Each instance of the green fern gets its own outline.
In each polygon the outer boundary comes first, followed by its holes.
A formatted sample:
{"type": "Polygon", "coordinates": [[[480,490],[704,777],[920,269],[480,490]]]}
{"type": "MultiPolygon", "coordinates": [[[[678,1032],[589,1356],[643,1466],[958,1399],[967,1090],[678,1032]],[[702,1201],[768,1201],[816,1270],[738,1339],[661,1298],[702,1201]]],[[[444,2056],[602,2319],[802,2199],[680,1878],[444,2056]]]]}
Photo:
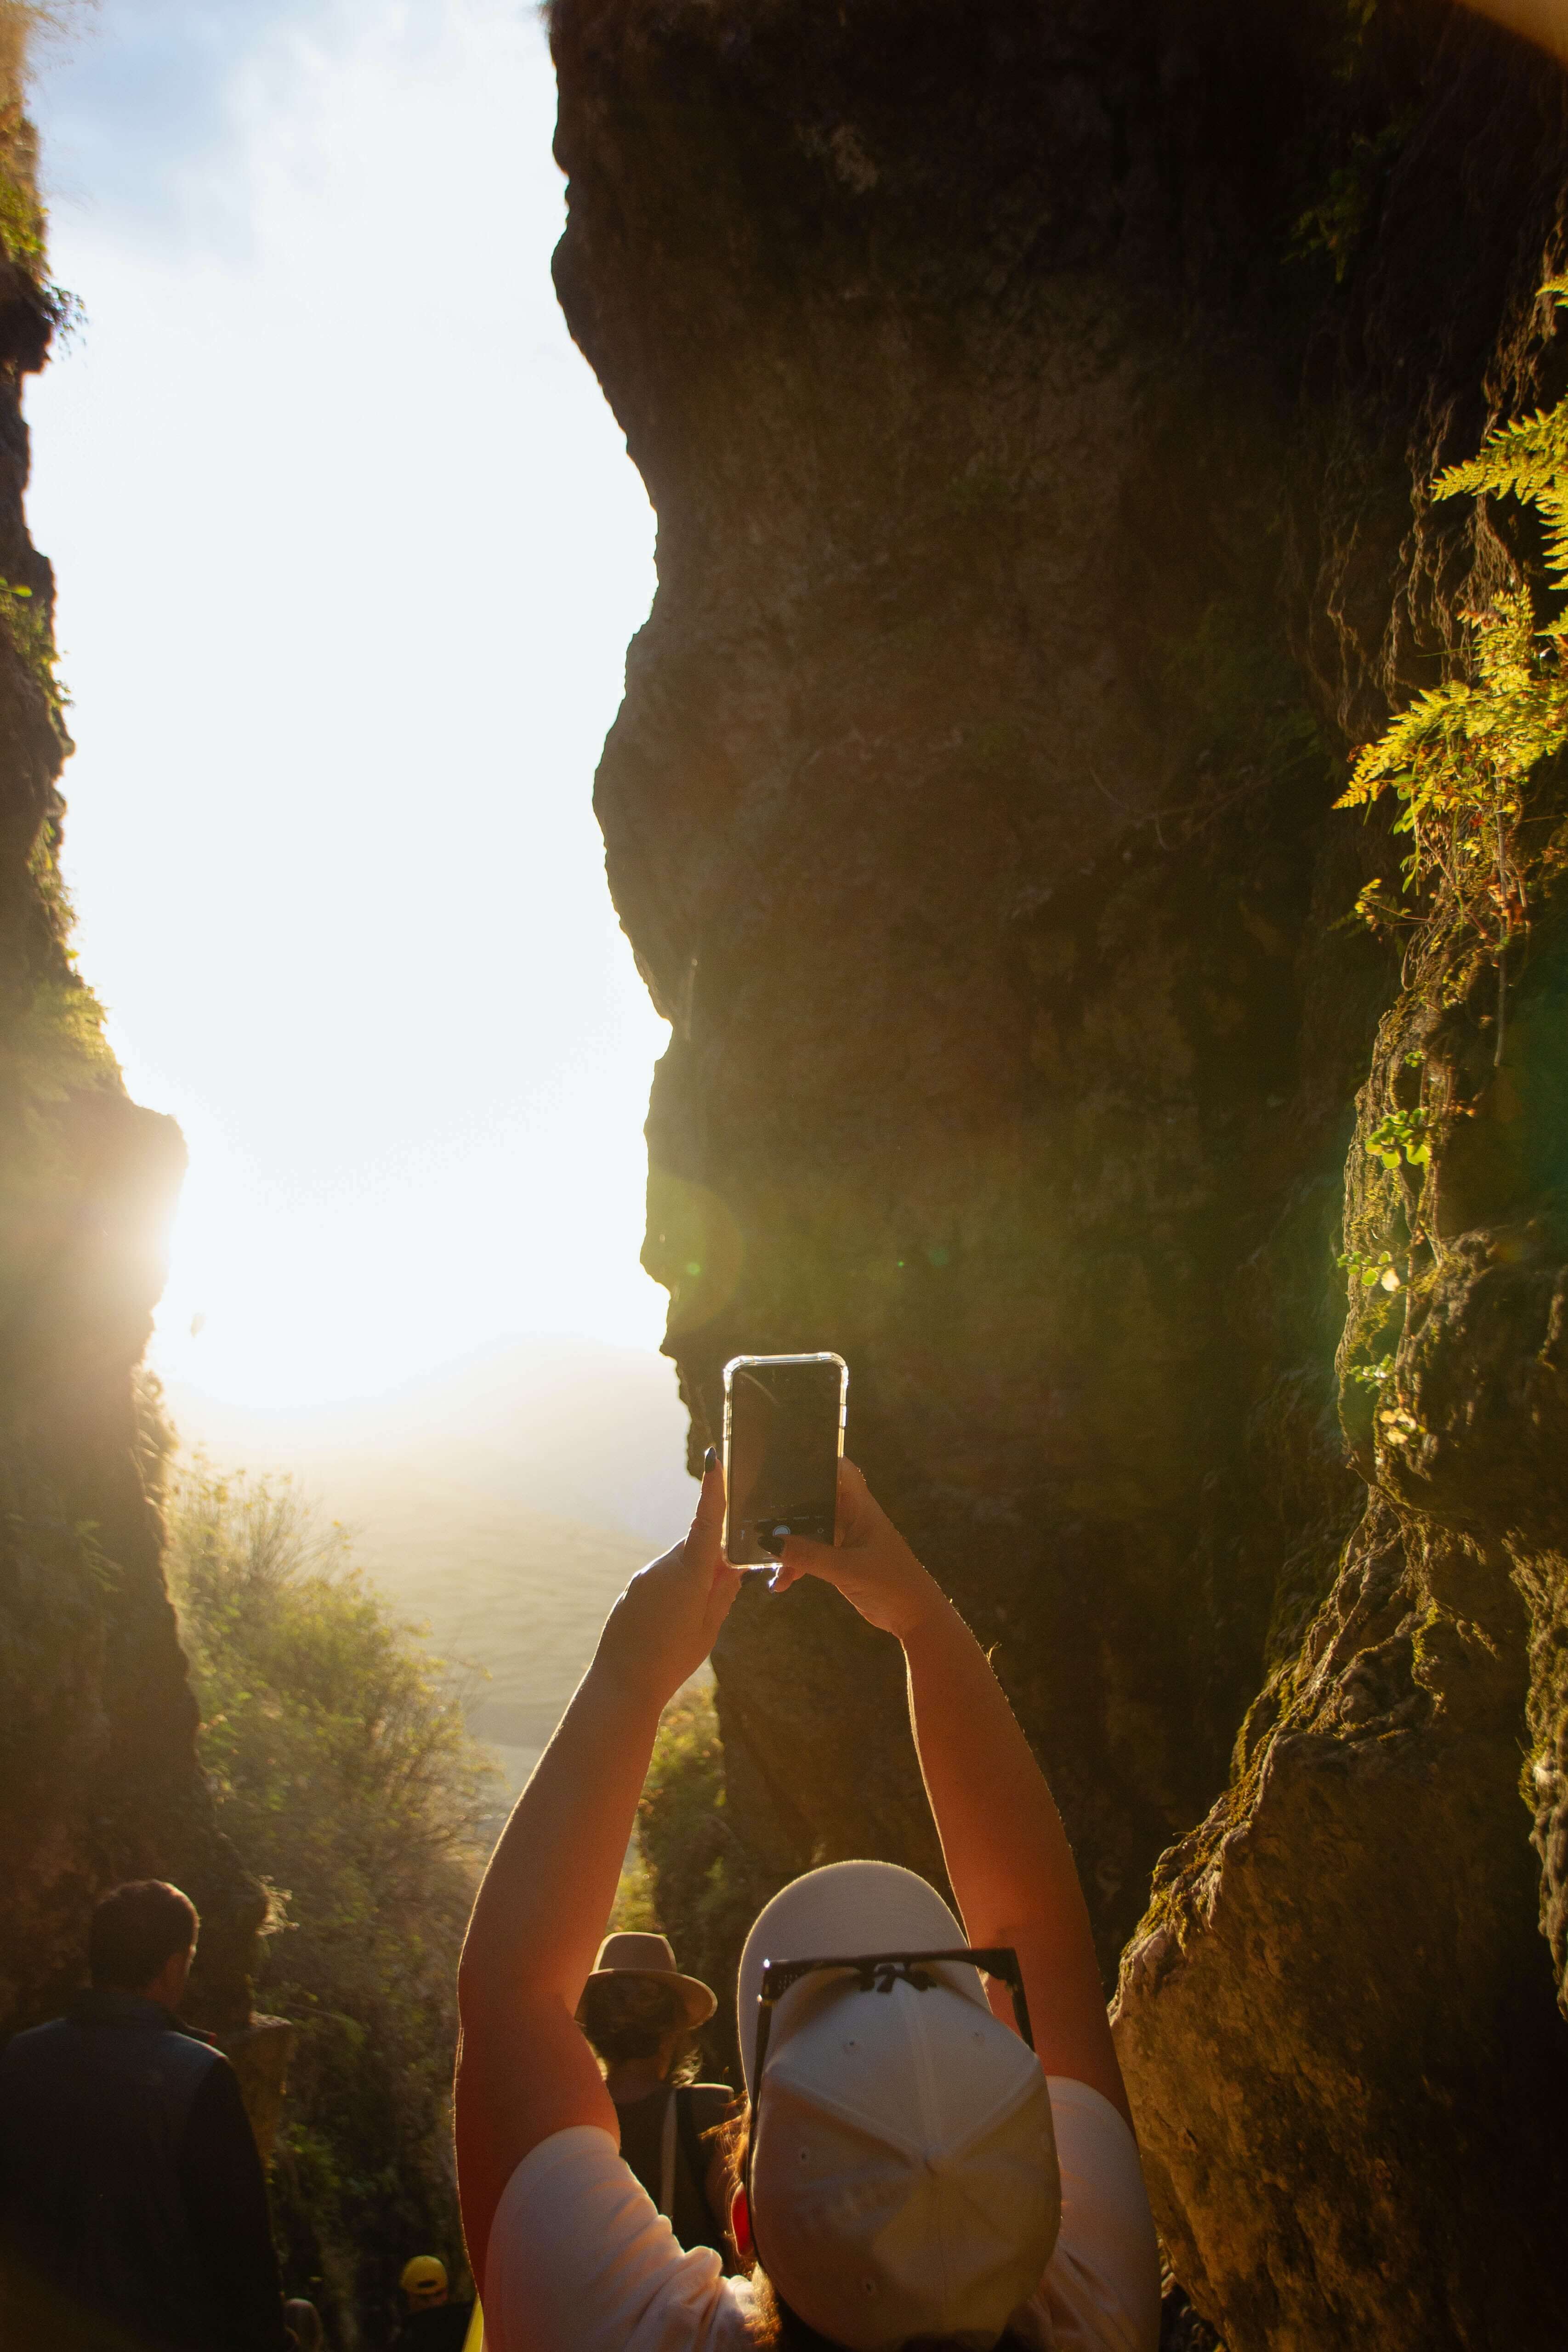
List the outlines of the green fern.
{"type": "MultiPolygon", "coordinates": [[[[1435,497],[1510,494],[1537,506],[1546,522],[1546,562],[1558,589],[1568,591],[1568,401],[1552,409],[1492,430],[1476,457],[1444,469],[1432,487],[1435,497]]],[[[1552,298],[1559,310],[1568,309],[1568,276],[1547,279],[1539,291],[1552,298]]]]}
{"type": "MultiPolygon", "coordinates": [[[[1529,893],[1545,861],[1527,851],[1521,837],[1528,785],[1541,765],[1568,746],[1568,617],[1541,627],[1528,586],[1500,592],[1487,610],[1466,614],[1470,630],[1465,674],[1418,696],[1355,761],[1349,786],[1335,806],[1368,805],[1391,788],[1404,806],[1394,830],[1412,836],[1413,847],[1403,866],[1405,891],[1430,893],[1429,919],[1451,936],[1499,959],[1528,920],[1529,893]]],[[[1445,469],[1431,486],[1434,497],[1511,495],[1538,508],[1545,524],[1546,563],[1555,590],[1568,594],[1568,403],[1567,399],[1552,409],[1492,430],[1475,457],[1445,469]]],[[[1363,893],[1356,908],[1373,927],[1389,924],[1395,912],[1374,884],[1363,893]]],[[[1561,309],[1568,309],[1568,277],[1542,287],[1561,309]]]]}

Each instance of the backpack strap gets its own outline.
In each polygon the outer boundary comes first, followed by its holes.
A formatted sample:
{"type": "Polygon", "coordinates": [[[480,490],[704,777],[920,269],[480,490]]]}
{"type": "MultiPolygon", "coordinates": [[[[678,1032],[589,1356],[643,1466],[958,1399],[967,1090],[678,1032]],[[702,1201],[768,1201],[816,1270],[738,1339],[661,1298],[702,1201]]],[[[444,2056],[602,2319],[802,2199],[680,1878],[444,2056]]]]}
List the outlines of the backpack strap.
{"type": "Polygon", "coordinates": [[[675,2208],[679,2092],[667,2100],[663,2116],[660,2140],[660,2190],[657,2210],[666,2220],[673,2221],[675,2208]]]}
{"type": "Polygon", "coordinates": [[[696,2126],[693,2089],[689,2085],[676,2090],[674,2101],[681,2147],[692,2184],[701,2198],[706,2210],[706,2179],[708,2167],[700,2137],[696,2126]]]}

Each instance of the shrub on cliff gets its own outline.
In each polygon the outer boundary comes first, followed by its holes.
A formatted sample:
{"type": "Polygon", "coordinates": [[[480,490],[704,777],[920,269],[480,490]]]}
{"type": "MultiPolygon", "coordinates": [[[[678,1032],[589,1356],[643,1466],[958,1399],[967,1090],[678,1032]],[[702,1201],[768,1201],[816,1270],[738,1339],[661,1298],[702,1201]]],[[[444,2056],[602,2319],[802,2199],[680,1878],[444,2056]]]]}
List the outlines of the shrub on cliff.
{"type": "Polygon", "coordinates": [[[713,1986],[719,2000],[717,2014],[703,2034],[705,2067],[739,2084],[732,1994],[740,1952],[756,1908],[749,1871],[727,1820],[723,1750],[710,1687],[681,1691],[664,1712],[637,1810],[637,1861],[623,1879],[615,1920],[618,1927],[656,1927],[670,1937],[680,1968],[713,1986]]]}
{"type": "Polygon", "coordinates": [[[257,2003],[300,2027],[272,2188],[290,2292],[307,2293],[374,2344],[394,2314],[396,2273],[409,2253],[438,2248],[455,2269],[461,2249],[449,2162],[448,2095],[456,2027],[455,1964],[473,1885],[489,1773],[465,1729],[452,1679],[353,1570],[343,1531],[321,1525],[286,1481],[216,1476],[200,1463],[176,1479],[170,1498],[170,1571],[202,1717],[201,1747],[226,1831],[275,1894],[257,2003]]]}

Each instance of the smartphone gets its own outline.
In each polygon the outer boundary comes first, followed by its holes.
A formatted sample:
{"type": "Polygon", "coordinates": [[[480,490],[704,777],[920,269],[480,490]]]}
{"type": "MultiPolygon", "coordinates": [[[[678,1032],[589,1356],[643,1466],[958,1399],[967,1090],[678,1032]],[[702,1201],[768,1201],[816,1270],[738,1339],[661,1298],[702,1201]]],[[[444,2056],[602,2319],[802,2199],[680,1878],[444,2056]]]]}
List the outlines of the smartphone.
{"type": "Polygon", "coordinates": [[[848,1373],[846,1360],[833,1352],[788,1356],[745,1356],[733,1359],[724,1368],[723,1463],[726,1496],[723,1550],[735,1567],[770,1566],[777,1560],[791,1533],[828,1543],[835,1538],[838,1461],[844,1452],[848,1373]]]}

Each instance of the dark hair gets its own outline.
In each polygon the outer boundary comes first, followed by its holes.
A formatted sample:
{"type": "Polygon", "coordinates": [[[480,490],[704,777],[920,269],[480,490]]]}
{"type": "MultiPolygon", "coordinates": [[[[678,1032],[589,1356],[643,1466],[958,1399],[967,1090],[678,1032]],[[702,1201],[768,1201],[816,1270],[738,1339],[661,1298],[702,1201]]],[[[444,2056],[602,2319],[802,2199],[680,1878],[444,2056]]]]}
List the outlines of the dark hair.
{"type": "MultiPolygon", "coordinates": [[[[843,2352],[841,2347],[814,2329],[785,2304],[772,2281],[752,2259],[742,2268],[749,2268],[753,2315],[750,2341],[763,2352],[843,2352]]],[[[751,2115],[749,2100],[742,2095],[731,2106],[716,2136],[723,2164],[723,2193],[727,2205],[743,2181],[751,2115]]],[[[955,2338],[929,2337],[910,2340],[900,2352],[963,2352],[963,2346],[955,2338]]],[[[1009,2328],[998,2341],[994,2352],[1027,2352],[1023,2340],[1009,2328]]]]}
{"type": "MultiPolygon", "coordinates": [[[[648,1976],[616,1972],[590,1982],[584,1991],[580,2019],[585,2037],[606,2067],[654,2058],[666,2036],[685,2025],[684,2000],[679,1988],[648,1976]]],[[[697,2036],[685,2032],[668,2079],[678,2082],[692,2079],[696,2069],[697,2036]]]]}
{"type": "Polygon", "coordinates": [[[195,1906],[180,1889],[165,1882],[150,1879],[121,1885],[100,1899],[93,1911],[89,1934],[89,1966],[93,1986],[141,1991],[152,1982],[170,1958],[194,1949],[200,1921],[195,1906]]]}

